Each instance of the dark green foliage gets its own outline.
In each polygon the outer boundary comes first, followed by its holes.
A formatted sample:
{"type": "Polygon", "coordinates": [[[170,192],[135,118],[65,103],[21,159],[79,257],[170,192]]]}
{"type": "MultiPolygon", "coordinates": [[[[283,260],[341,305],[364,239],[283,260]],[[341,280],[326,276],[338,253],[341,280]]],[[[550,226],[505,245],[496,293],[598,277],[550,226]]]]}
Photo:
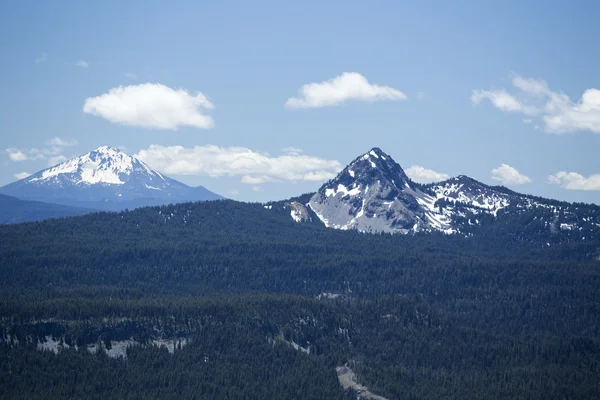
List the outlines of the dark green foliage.
{"type": "Polygon", "coordinates": [[[600,341],[600,263],[596,259],[600,244],[595,240],[542,243],[530,238],[544,213],[514,216],[523,228],[515,232],[513,222],[484,223],[479,234],[469,238],[436,234],[409,236],[374,235],[328,230],[316,224],[295,224],[283,206],[267,210],[261,205],[221,201],[139,209],[131,212],[90,214],[84,217],[0,227],[0,332],[6,343],[0,349],[0,397],[19,398],[310,398],[345,399],[333,369],[349,361],[362,383],[376,393],[391,398],[468,398],[579,399],[599,397],[600,341]],[[56,355],[35,350],[32,346],[50,336],[81,348],[98,343],[107,347],[131,338],[144,345],[130,350],[126,361],[69,349],[56,355]],[[157,338],[191,338],[191,342],[173,354],[147,345],[157,338]],[[323,291],[341,294],[336,300],[316,300],[323,291]],[[291,341],[311,350],[310,355],[291,349],[291,341]]]}

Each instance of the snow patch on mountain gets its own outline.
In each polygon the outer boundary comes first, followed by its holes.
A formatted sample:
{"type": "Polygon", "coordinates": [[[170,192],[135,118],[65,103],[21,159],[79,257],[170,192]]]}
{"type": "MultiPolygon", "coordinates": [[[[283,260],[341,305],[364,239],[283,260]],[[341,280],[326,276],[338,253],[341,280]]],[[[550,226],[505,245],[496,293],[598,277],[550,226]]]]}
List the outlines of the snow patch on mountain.
{"type": "Polygon", "coordinates": [[[44,201],[63,204],[83,206],[99,209],[114,209],[133,208],[145,205],[153,205],[202,200],[213,200],[221,197],[201,187],[194,188],[167,177],[152,169],[142,161],[110,146],[102,146],[92,151],[39,172],[21,180],[0,188],[0,192],[23,199],[44,201]]]}

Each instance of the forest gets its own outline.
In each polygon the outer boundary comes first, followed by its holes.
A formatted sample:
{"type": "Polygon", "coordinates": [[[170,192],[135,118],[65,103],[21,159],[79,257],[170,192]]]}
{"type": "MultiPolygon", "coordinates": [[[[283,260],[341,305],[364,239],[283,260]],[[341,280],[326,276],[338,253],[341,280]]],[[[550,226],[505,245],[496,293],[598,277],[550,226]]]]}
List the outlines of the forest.
{"type": "Polygon", "coordinates": [[[22,398],[349,399],[357,396],[339,385],[335,367],[350,365],[361,383],[380,396],[392,399],[494,398],[519,399],[587,399],[600,397],[600,263],[598,256],[600,241],[557,239],[551,241],[527,234],[533,215],[521,215],[498,224],[482,224],[477,235],[444,235],[436,232],[413,235],[366,234],[327,229],[315,223],[295,223],[281,206],[270,210],[259,204],[218,201],[145,208],[116,213],[98,213],[56,220],[0,226],[0,355],[0,398],[22,398]],[[110,358],[104,351],[126,340],[134,342],[121,357],[110,358]],[[167,339],[176,343],[172,352],[154,342],[167,339]],[[39,350],[47,342],[60,343],[55,351],[39,350]]]}

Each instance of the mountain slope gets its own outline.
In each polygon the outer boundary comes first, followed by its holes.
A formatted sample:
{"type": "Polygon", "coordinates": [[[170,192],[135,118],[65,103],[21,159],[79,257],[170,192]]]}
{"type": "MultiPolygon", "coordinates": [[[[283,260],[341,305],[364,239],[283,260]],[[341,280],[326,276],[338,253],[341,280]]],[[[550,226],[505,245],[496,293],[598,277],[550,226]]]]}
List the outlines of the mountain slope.
{"type": "Polygon", "coordinates": [[[82,215],[95,210],[35,201],[23,200],[10,196],[0,194],[0,224],[34,221],[52,218],[60,218],[70,216],[82,215]]]}
{"type": "Polygon", "coordinates": [[[87,207],[108,210],[117,210],[149,205],[155,205],[188,201],[214,200],[223,198],[202,187],[193,188],[159,173],[153,170],[141,161],[119,150],[106,146],[102,146],[93,151],[39,172],[29,177],[0,188],[1,193],[24,199],[87,207]]]}
{"type": "MultiPolygon", "coordinates": [[[[297,222],[308,222],[312,214],[327,227],[344,230],[353,229],[365,232],[409,233],[438,231],[449,234],[458,233],[467,235],[480,234],[483,227],[486,231],[514,235],[520,239],[541,241],[547,243],[569,241],[592,240],[600,237],[600,207],[594,205],[562,202],[518,193],[501,186],[490,186],[463,175],[441,182],[423,185],[411,181],[397,163],[379,148],[374,148],[353,161],[333,179],[326,183],[314,194],[303,196],[303,202],[293,199],[281,204],[297,222]],[[306,219],[297,216],[306,215],[306,219]]],[[[273,203],[269,207],[279,210],[281,205],[273,203]]]]}
{"type": "Polygon", "coordinates": [[[434,206],[436,198],[422,190],[408,178],[400,166],[388,155],[378,148],[373,149],[357,158],[333,179],[323,185],[307,204],[318,216],[325,226],[340,229],[355,229],[367,232],[384,232],[401,233],[437,230],[449,233],[454,233],[450,218],[436,210],[434,206]]]}

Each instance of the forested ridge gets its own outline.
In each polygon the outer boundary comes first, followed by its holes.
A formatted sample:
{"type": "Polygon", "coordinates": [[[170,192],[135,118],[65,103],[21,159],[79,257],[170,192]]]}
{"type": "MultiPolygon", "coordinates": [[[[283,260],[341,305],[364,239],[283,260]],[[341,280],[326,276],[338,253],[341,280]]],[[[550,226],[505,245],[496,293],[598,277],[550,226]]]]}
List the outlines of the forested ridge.
{"type": "Polygon", "coordinates": [[[594,240],[551,243],[528,240],[526,230],[515,236],[516,223],[483,224],[478,235],[375,235],[326,229],[315,223],[297,224],[289,218],[289,209],[268,210],[259,204],[219,201],[144,208],[122,213],[94,213],[85,216],[0,227],[0,315],[4,341],[0,348],[0,398],[282,398],[322,399],[349,398],[336,381],[335,367],[348,363],[373,392],[389,398],[467,398],[580,399],[600,397],[600,261],[596,260],[600,244],[594,240]],[[110,359],[101,351],[91,355],[84,347],[93,344],[106,347],[114,342],[134,338],[138,345],[128,348],[126,359],[110,359]],[[188,344],[171,353],[151,345],[152,338],[190,339],[188,344]],[[36,344],[50,337],[68,344],[58,354],[36,350],[36,344]],[[310,350],[310,354],[294,349],[292,343],[310,350]]]}

